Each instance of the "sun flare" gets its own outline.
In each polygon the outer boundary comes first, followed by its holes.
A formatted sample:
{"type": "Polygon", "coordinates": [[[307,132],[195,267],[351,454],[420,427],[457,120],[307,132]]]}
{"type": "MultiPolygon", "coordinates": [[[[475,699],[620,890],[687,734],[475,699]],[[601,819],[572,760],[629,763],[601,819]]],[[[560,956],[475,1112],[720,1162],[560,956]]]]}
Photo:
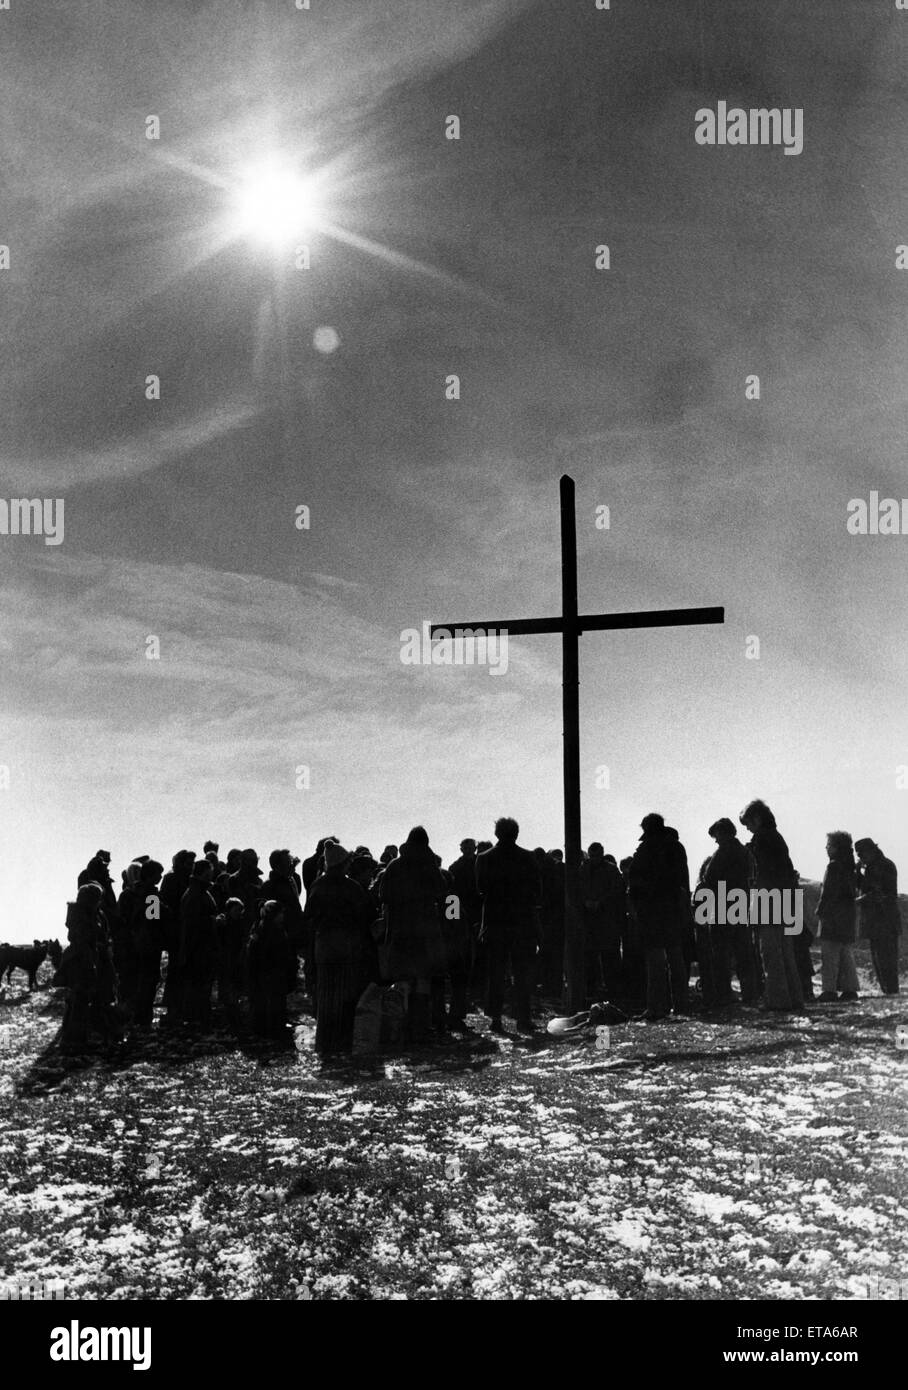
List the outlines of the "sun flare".
{"type": "Polygon", "coordinates": [[[240,188],[236,202],[236,230],[240,234],[274,246],[280,246],[313,227],[317,221],[320,209],[315,179],[302,177],[294,171],[275,164],[269,164],[250,171],[240,188]]]}

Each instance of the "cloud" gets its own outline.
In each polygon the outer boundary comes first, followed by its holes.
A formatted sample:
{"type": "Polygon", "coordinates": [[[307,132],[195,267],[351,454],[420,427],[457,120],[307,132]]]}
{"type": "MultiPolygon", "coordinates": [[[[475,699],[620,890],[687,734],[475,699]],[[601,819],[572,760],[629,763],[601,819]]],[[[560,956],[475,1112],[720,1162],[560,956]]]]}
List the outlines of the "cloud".
{"type": "Polygon", "coordinates": [[[99,480],[116,481],[153,471],[220,440],[254,420],[261,409],[251,400],[239,397],[234,400],[202,412],[192,418],[168,425],[151,425],[131,439],[97,450],[68,450],[55,458],[50,457],[22,459],[0,458],[0,483],[7,489],[16,488],[27,496],[48,495],[99,480]]]}

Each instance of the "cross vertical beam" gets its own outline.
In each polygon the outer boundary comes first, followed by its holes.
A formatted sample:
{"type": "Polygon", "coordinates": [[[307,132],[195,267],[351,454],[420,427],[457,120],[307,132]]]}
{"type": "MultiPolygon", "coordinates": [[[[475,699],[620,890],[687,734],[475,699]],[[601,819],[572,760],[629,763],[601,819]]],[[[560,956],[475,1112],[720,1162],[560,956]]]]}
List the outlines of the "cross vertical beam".
{"type": "Polygon", "coordinates": [[[567,984],[567,1007],[570,1012],[582,1010],[585,994],[585,956],[582,920],[580,910],[581,810],[579,702],[579,661],[578,594],[575,493],[574,480],[565,474],[560,480],[561,565],[562,572],[563,770],[565,856],[565,972],[567,984]]]}

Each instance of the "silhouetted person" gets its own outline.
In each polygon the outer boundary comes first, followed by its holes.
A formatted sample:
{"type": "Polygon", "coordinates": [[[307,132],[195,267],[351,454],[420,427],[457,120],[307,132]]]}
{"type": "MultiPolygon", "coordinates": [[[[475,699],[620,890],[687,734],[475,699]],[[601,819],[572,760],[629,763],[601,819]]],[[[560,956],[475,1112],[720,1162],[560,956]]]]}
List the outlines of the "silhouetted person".
{"type": "Polygon", "coordinates": [[[117,914],[111,925],[111,935],[113,958],[118,981],[117,998],[124,1022],[128,1025],[134,1020],[138,989],[137,919],[143,912],[143,902],[139,880],[142,865],[134,860],[123,873],[124,887],[117,902],[117,914]]]}
{"type": "Polygon", "coordinates": [[[328,836],[319,840],[314,854],[303,861],[301,866],[303,886],[307,894],[320,873],[324,871],[324,846],[329,839],[337,843],[337,836],[328,836]]]}
{"type": "Polygon", "coordinates": [[[66,922],[69,943],[64,952],[54,980],[66,990],[60,1042],[63,1051],[80,1052],[88,1045],[92,1021],[92,1011],[98,996],[98,947],[106,927],[102,913],[103,887],[95,883],[86,883],[79,887],[75,901],[68,904],[66,922]]]}
{"type": "Polygon", "coordinates": [[[216,879],[219,873],[227,867],[219,858],[219,844],[208,839],[203,846],[203,856],[208,859],[212,863],[213,873],[213,877],[216,879]]]}
{"type": "Polygon", "coordinates": [[[271,852],[269,858],[270,874],[259,890],[260,901],[274,900],[280,903],[284,913],[284,926],[293,951],[302,951],[304,947],[303,912],[297,887],[292,857],[288,849],[278,849],[271,852]]]}
{"type": "Polygon", "coordinates": [[[677,1013],[686,1012],[688,973],[683,951],[685,913],[682,909],[682,895],[689,901],[689,879],[685,857],[682,863],[679,841],[666,830],[663,817],[657,813],[649,813],[641,822],[642,835],[630,866],[629,891],[638,923],[645,958],[647,1006],[643,1017],[648,1021],[655,1021],[666,1016],[671,1005],[677,1013]]]}
{"type": "Polygon", "coordinates": [[[548,922],[544,922],[541,949],[542,960],[540,964],[544,997],[561,1000],[564,992],[565,920],[565,869],[562,850],[557,848],[548,851],[548,879],[542,878],[543,903],[548,922]]]}
{"type": "MultiPolygon", "coordinates": [[[[733,1003],[732,967],[738,975],[741,1004],[750,1005],[756,1001],[758,990],[753,938],[749,922],[749,915],[746,909],[743,914],[745,920],[739,923],[715,923],[708,931],[712,949],[716,1002],[721,1008],[733,1003]]],[[[708,861],[702,877],[702,884],[713,893],[716,904],[720,899],[723,883],[726,900],[733,893],[744,893],[746,902],[749,893],[750,861],[747,849],[738,839],[736,827],[730,818],[724,816],[710,826],[708,833],[716,842],[717,848],[708,861]]]]}
{"type": "Polygon", "coordinates": [[[532,1033],[531,998],[532,979],[538,939],[538,918],[542,889],[538,867],[532,853],[517,845],[519,826],[513,818],[502,817],[495,824],[496,845],[477,856],[477,885],[483,901],[481,938],[486,948],[488,967],[488,994],[487,1007],[493,1032],[503,1033],[502,1013],[505,999],[506,972],[509,966],[512,974],[517,1031],[532,1033]]]}
{"type": "Polygon", "coordinates": [[[695,957],[698,963],[699,984],[703,1006],[707,1011],[717,1006],[719,997],[716,942],[714,935],[714,905],[709,903],[709,911],[705,914],[701,909],[700,889],[704,887],[704,879],[711,857],[707,856],[701,864],[697,877],[693,900],[696,910],[694,916],[695,957]]]}
{"type": "Polygon", "coordinates": [[[446,961],[440,916],[445,898],[445,885],[424,827],[413,827],[400,849],[399,857],[390,862],[381,878],[381,901],[386,911],[388,946],[383,974],[388,981],[408,982],[411,986],[408,1007],[410,1042],[426,1041],[430,1035],[430,996],[432,979],[445,974],[446,961]]]}
{"type": "Polygon", "coordinates": [[[247,965],[252,1031],[259,1037],[277,1041],[285,1041],[287,1030],[286,997],[296,978],[296,958],[288,940],[281,904],[272,899],[262,903],[260,919],[252,929],[247,949],[247,965]]]}
{"type": "Polygon", "coordinates": [[[109,851],[99,849],[78,876],[77,886],[81,887],[90,882],[97,882],[102,887],[102,908],[109,925],[115,920],[117,913],[117,902],[109,867],[111,855],[109,851]]]}
{"type": "Polygon", "coordinates": [[[358,846],[349,857],[346,874],[356,882],[368,893],[380,866],[366,846],[358,846]]]}
{"type": "Polygon", "coordinates": [[[241,850],[239,867],[228,879],[229,896],[238,897],[243,902],[248,926],[250,930],[258,919],[262,889],[262,875],[259,865],[259,856],[252,847],[241,850]]]}
{"type": "Polygon", "coordinates": [[[481,917],[481,900],[476,884],[476,843],[471,837],[460,841],[460,856],[449,866],[448,873],[451,892],[457,900],[459,919],[445,919],[446,944],[448,955],[448,967],[451,983],[451,997],[448,1021],[450,1027],[458,1031],[466,1027],[467,995],[473,978],[481,917]]]}
{"type": "Polygon", "coordinates": [[[620,891],[620,874],[614,862],[606,859],[602,843],[592,842],[579,870],[580,900],[583,913],[587,1000],[591,1002],[616,998],[620,989],[620,931],[618,917],[618,903],[620,891]]]}
{"type": "Polygon", "coordinates": [[[241,1020],[240,1011],[240,998],[243,988],[243,976],[248,933],[245,906],[240,898],[228,897],[223,909],[215,918],[217,945],[217,999],[227,1025],[235,1032],[239,1030],[241,1020]]]}
{"type": "Polygon", "coordinates": [[[555,972],[555,963],[552,958],[557,949],[555,938],[553,915],[556,906],[554,902],[555,890],[555,864],[542,846],[536,846],[532,852],[538,870],[540,882],[540,904],[538,918],[539,946],[534,965],[534,986],[543,996],[553,993],[548,987],[555,972]]]}
{"type": "Polygon", "coordinates": [[[356,1005],[367,983],[378,975],[375,951],[369,929],[375,912],[365,888],[347,874],[348,852],[334,841],[325,845],[326,871],[314,882],[306,904],[305,917],[313,937],[316,969],[316,1051],[322,1055],[351,1050],[356,1005]]]}
{"type": "Polygon", "coordinates": [[[619,868],[622,880],[622,896],[620,906],[622,957],[622,993],[625,1006],[635,1011],[645,1007],[646,984],[645,958],[636,910],[629,893],[630,874],[633,858],[629,856],[620,861],[619,868]]]}
{"type": "Polygon", "coordinates": [[[820,931],[822,990],[819,1003],[836,1002],[841,990],[841,999],[847,1003],[858,999],[858,980],[853,951],[856,934],[856,871],[851,836],[848,832],[836,831],[828,834],[826,845],[828,861],[816,910],[820,931]]]}
{"type": "MultiPolygon", "coordinates": [[[[689,981],[691,964],[696,957],[696,944],[691,897],[690,875],[686,851],[680,840],[678,830],[671,826],[665,826],[665,833],[674,844],[679,880],[679,913],[681,922],[682,948],[685,963],[687,980],[689,981]]],[[[687,1012],[686,1003],[684,1008],[675,1012],[687,1012]]],[[[687,984],[684,991],[687,999],[687,984]]]]}
{"type": "MultiPolygon", "coordinates": [[[[786,843],[777,828],[775,819],[769,807],[760,800],[753,800],[742,812],[739,819],[752,836],[747,848],[751,859],[750,889],[797,890],[798,884],[786,843]]],[[[757,927],[765,979],[763,1007],[771,1011],[799,1011],[803,1006],[802,988],[791,936],[785,932],[782,920],[777,923],[760,922],[757,927]]]]}
{"type": "Polygon", "coordinates": [[[209,890],[212,873],[211,863],[204,859],[194,864],[191,879],[181,901],[181,940],[180,957],[183,986],[182,1020],[188,1024],[209,1027],[211,1019],[211,994],[217,967],[216,903],[209,890]]]}
{"type": "Polygon", "coordinates": [[[899,937],[901,922],[898,901],[897,870],[895,865],[871,838],[861,838],[855,846],[858,862],[857,888],[860,911],[861,935],[868,939],[875,973],[882,992],[887,995],[899,994],[899,937]]]}
{"type": "Polygon", "coordinates": [[[162,915],[164,944],[167,955],[167,969],[163,1000],[166,1011],[165,1023],[168,1027],[178,1023],[182,1017],[183,991],[181,961],[181,905],[183,896],[189,884],[196,853],[190,850],[180,850],[172,857],[172,869],[164,875],[160,888],[161,901],[167,912],[162,915]]]}
{"type": "Polygon", "coordinates": [[[155,860],[147,860],[141,867],[137,888],[140,910],[133,915],[133,929],[136,966],[136,986],[133,1018],[136,1026],[147,1029],[152,1026],[154,1004],[160,979],[161,960],[165,939],[167,910],[158,887],[164,867],[155,860]]]}

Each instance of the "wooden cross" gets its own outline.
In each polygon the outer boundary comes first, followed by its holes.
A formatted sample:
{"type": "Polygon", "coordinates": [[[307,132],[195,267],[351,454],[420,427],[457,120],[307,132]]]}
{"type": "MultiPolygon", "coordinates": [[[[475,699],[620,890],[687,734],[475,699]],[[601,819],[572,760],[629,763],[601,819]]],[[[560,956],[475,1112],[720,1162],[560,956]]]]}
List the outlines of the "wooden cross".
{"type": "Polygon", "coordinates": [[[562,581],[562,615],[543,619],[527,619],[481,623],[436,623],[430,625],[430,636],[450,637],[456,628],[520,635],[561,633],[562,639],[563,696],[563,765],[565,868],[565,974],[567,982],[567,1010],[574,1013],[585,1006],[584,930],[579,901],[579,871],[581,860],[581,811],[579,709],[579,636],[583,631],[612,630],[724,622],[724,607],[655,610],[614,614],[578,615],[578,600],[575,489],[573,479],[566,475],[560,478],[562,581]]]}

